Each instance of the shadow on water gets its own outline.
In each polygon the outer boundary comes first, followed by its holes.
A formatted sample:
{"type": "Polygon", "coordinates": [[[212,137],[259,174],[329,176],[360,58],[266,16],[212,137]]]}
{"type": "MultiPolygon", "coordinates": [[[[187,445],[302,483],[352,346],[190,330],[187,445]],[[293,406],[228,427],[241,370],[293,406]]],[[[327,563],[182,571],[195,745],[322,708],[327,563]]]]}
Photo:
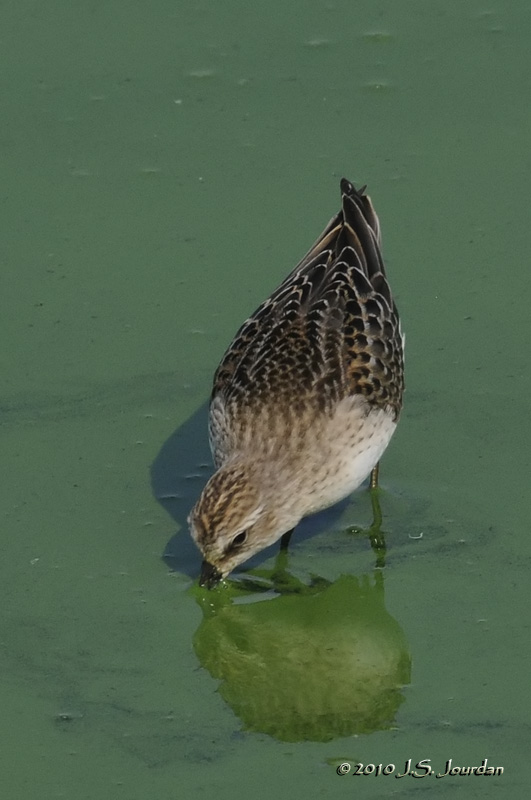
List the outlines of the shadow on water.
{"type": "Polygon", "coordinates": [[[164,442],[151,467],[151,484],[153,495],[177,524],[179,528],[167,543],[162,558],[172,570],[188,575],[193,578],[199,574],[200,556],[188,532],[187,517],[213,470],[208,438],[208,403],[204,403],[164,442]]]}
{"type": "MultiPolygon", "coordinates": [[[[177,524],[178,529],[166,545],[162,558],[171,569],[196,579],[199,573],[201,558],[188,532],[187,516],[198,498],[213,469],[208,439],[208,403],[204,403],[164,442],[151,467],[151,484],[153,495],[177,524]]],[[[335,506],[305,519],[296,528],[292,544],[309,538],[331,526],[339,519],[348,502],[348,498],[335,506]]],[[[278,550],[278,542],[245,563],[241,569],[246,572],[256,567],[278,550]]]]}

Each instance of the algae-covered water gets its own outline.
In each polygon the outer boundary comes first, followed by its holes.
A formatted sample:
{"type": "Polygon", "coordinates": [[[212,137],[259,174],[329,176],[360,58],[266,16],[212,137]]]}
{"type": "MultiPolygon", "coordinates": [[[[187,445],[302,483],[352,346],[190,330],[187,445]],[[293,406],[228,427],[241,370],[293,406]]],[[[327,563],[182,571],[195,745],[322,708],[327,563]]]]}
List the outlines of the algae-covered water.
{"type": "Polygon", "coordinates": [[[340,0],[285,3],[195,2],[21,2],[0,8],[2,104],[1,272],[2,276],[2,447],[1,787],[8,800],[173,800],[177,798],[282,798],[424,796],[518,800],[528,796],[530,608],[528,507],[530,371],[525,356],[530,331],[529,148],[531,133],[531,9],[527,3],[477,0],[340,0]],[[300,527],[286,560],[267,550],[236,583],[208,596],[194,584],[200,559],[186,532],[186,515],[210,471],[205,406],[214,369],[236,329],[297,262],[338,207],[341,175],[367,185],[381,219],[386,260],[407,336],[407,393],[402,421],[382,464],[380,500],[388,550],[385,569],[377,569],[369,543],[356,530],[371,523],[371,501],[366,491],[300,527]],[[434,777],[451,765],[504,767],[504,774],[434,777]],[[431,760],[434,775],[396,779],[408,761],[431,760]],[[396,766],[389,775],[353,775],[357,763],[396,766]],[[338,777],[336,766],[346,760],[351,774],[338,777]]]}

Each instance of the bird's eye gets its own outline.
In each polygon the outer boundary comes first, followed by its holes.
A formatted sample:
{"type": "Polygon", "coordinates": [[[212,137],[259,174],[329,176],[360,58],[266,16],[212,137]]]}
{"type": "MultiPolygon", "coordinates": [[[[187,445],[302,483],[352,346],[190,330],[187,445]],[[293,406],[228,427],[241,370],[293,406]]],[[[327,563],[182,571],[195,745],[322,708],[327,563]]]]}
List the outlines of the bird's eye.
{"type": "Polygon", "coordinates": [[[244,531],[236,535],[233,539],[231,543],[231,547],[239,547],[245,543],[247,537],[247,533],[248,532],[244,531]]]}

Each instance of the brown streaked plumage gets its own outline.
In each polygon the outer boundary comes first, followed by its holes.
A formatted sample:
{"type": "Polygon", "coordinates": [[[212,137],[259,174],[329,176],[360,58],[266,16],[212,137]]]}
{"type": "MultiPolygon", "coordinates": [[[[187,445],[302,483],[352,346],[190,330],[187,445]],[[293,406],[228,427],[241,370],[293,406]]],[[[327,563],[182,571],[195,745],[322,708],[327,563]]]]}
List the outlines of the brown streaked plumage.
{"type": "Polygon", "coordinates": [[[206,561],[201,581],[210,585],[294,527],[306,515],[331,505],[355,490],[377,464],[395,428],[401,410],[403,387],[403,341],[398,314],[389,288],[380,249],[379,222],[369,198],[345,179],[341,181],[342,207],[301,262],[239,330],[216,371],[210,409],[210,441],[217,472],[211,477],[190,516],[191,532],[206,561]]]}

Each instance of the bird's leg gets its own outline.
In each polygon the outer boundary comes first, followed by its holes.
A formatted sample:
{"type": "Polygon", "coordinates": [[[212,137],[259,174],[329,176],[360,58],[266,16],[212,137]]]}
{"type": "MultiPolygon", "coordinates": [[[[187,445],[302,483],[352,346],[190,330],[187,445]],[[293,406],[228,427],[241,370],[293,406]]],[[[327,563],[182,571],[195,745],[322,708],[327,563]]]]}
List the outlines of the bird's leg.
{"type": "Polygon", "coordinates": [[[376,566],[381,567],[385,566],[386,545],[385,540],[385,535],[381,529],[382,519],[382,514],[378,497],[379,487],[379,461],[372,470],[370,476],[369,488],[371,495],[371,502],[373,514],[373,522],[369,529],[369,535],[371,546],[376,557],[376,566]]]}
{"type": "Polygon", "coordinates": [[[289,531],[282,535],[280,542],[280,550],[281,552],[289,550],[288,549],[289,543],[292,535],[294,531],[294,529],[289,530],[289,531]]]}
{"type": "Polygon", "coordinates": [[[288,546],[294,530],[293,528],[281,537],[280,548],[276,558],[274,567],[271,573],[271,580],[274,590],[280,594],[303,594],[308,593],[311,589],[299,579],[292,575],[288,570],[288,559],[289,561],[288,546]]]}
{"type": "Polygon", "coordinates": [[[376,567],[381,568],[385,567],[386,546],[384,533],[381,529],[382,521],[382,513],[379,500],[379,488],[378,484],[379,472],[379,463],[371,470],[369,486],[373,516],[373,520],[368,529],[363,529],[357,526],[352,527],[350,531],[357,535],[368,536],[371,546],[376,558],[376,567]]]}
{"type": "MultiPolygon", "coordinates": [[[[304,588],[304,584],[296,579],[288,573],[287,567],[289,558],[288,547],[294,529],[292,529],[281,536],[279,552],[276,557],[274,566],[272,570],[260,569],[253,569],[250,578],[252,581],[252,576],[256,576],[272,583],[274,589],[280,593],[288,586],[295,582],[304,588]]],[[[263,591],[264,587],[261,585],[257,591],[263,591]]],[[[297,587],[297,591],[301,591],[297,587]]]]}
{"type": "MultiPolygon", "coordinates": [[[[385,535],[381,529],[382,521],[382,513],[379,500],[377,486],[373,489],[371,485],[371,501],[373,516],[373,520],[368,532],[370,543],[376,558],[376,568],[383,568],[385,565],[386,548],[385,535]]],[[[378,474],[376,466],[376,480],[378,474]]],[[[371,484],[373,476],[371,473],[371,484]]]]}

